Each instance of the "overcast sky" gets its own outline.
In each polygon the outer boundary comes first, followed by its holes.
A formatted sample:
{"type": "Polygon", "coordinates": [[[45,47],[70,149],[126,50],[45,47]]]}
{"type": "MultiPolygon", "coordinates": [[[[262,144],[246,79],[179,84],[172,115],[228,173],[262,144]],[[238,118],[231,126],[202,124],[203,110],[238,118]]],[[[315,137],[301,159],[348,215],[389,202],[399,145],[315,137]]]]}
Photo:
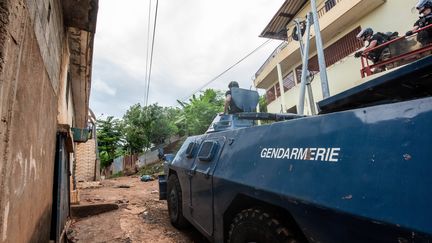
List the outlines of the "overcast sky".
{"type": "MultiPolygon", "coordinates": [[[[267,39],[258,37],[285,0],[171,0],[160,0],[159,3],[149,100],[149,104],[156,103],[163,106],[177,106],[176,100],[184,98],[263,43],[267,39]]],[[[120,118],[131,105],[138,103],[143,104],[145,99],[145,78],[147,35],[148,11],[149,0],[100,0],[94,54],[92,84],[90,106],[99,118],[103,112],[104,116],[112,115],[120,118]]],[[[276,39],[207,87],[225,91],[230,80],[237,80],[242,88],[250,88],[253,83],[252,77],[279,43],[276,39]]],[[[154,10],[156,0],[152,0],[154,10]]]]}

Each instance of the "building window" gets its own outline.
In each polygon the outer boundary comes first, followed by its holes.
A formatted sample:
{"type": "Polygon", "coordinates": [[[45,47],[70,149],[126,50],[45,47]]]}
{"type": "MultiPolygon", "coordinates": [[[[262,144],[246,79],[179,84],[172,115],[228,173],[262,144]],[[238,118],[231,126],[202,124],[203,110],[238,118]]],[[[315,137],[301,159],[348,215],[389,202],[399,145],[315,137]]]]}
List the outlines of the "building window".
{"type": "Polygon", "coordinates": [[[284,92],[286,92],[295,86],[294,74],[293,72],[289,72],[284,78],[283,80],[284,92]]]}
{"type": "MultiPolygon", "coordinates": [[[[358,27],[337,41],[333,44],[327,47],[324,51],[326,58],[326,66],[330,66],[344,58],[363,46],[362,42],[355,37],[360,32],[361,28],[358,27]]],[[[317,56],[315,56],[313,63],[318,66],[317,56]]]]}
{"type": "MultiPolygon", "coordinates": [[[[318,64],[316,65],[311,65],[309,62],[309,74],[313,76],[314,75],[318,73],[319,73],[319,68],[318,64]]],[[[297,82],[297,84],[300,84],[301,82],[302,66],[303,65],[301,65],[296,68],[297,82]]],[[[308,61],[311,62],[311,59],[308,61]]]]}
{"type": "MultiPolygon", "coordinates": [[[[363,46],[362,42],[356,38],[357,33],[362,29],[358,27],[347,34],[331,45],[327,47],[324,51],[326,62],[326,66],[328,67],[334,64],[357,50],[363,46]]],[[[319,67],[317,55],[309,59],[309,70],[314,74],[319,73],[319,67]]],[[[301,77],[301,71],[302,65],[296,68],[297,76],[300,83],[301,77]]]]}
{"type": "Polygon", "coordinates": [[[336,0],[327,0],[325,3],[325,9],[327,13],[330,9],[332,9],[336,4],[336,0]]]}
{"type": "Polygon", "coordinates": [[[276,97],[275,96],[274,86],[273,86],[268,90],[266,92],[266,96],[267,104],[269,104],[274,101],[276,97]]]}

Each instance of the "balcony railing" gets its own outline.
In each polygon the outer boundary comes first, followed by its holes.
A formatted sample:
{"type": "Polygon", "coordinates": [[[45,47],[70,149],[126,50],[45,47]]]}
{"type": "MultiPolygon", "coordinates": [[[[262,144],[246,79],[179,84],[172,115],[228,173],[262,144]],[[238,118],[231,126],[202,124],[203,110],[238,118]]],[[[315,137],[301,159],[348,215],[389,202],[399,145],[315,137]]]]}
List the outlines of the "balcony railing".
{"type": "MultiPolygon", "coordinates": [[[[264,69],[276,56],[279,53],[293,41],[292,37],[290,34],[287,39],[287,40],[277,47],[267,59],[264,63],[255,74],[255,79],[259,76],[264,69]]],[[[317,11],[318,13],[318,17],[320,18],[323,16],[332,9],[338,4],[345,0],[327,0],[319,6],[317,11]]]]}
{"type": "MultiPolygon", "coordinates": [[[[361,56],[361,74],[362,78],[381,72],[388,70],[410,63],[423,57],[431,55],[432,49],[432,39],[427,39],[427,43],[422,43],[417,49],[417,45],[412,45],[409,40],[413,38],[412,36],[402,36],[389,41],[382,44],[373,48],[365,50],[361,56]],[[381,59],[375,63],[371,64],[369,62],[369,55],[378,50],[382,50],[381,59]]],[[[415,35],[423,31],[430,31],[432,28],[432,24],[412,32],[415,35]]]]}
{"type": "Polygon", "coordinates": [[[288,42],[284,41],[275,49],[267,59],[265,62],[259,69],[256,73],[255,75],[255,79],[260,74],[269,62],[279,53],[288,45],[288,42]]]}

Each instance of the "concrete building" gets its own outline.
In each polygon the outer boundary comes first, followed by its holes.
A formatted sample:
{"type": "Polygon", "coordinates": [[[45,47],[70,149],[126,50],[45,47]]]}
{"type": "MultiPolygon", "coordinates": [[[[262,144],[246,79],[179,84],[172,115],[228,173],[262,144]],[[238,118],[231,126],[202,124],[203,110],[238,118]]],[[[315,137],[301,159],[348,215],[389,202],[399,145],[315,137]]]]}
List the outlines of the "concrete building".
{"type": "Polygon", "coordinates": [[[46,242],[50,240],[59,241],[64,237],[64,229],[69,213],[69,168],[74,159],[74,152],[80,136],[85,138],[91,79],[92,55],[98,5],[98,0],[1,0],[0,5],[0,242],[46,242]]]}
{"type": "MultiPolygon", "coordinates": [[[[317,6],[326,60],[330,95],[334,95],[364,82],[369,79],[362,79],[360,74],[361,64],[360,60],[354,58],[354,53],[364,45],[355,38],[361,28],[370,27],[379,32],[396,31],[404,33],[411,28],[418,17],[417,13],[411,12],[417,1],[413,0],[317,0],[317,6]]],[[[300,80],[302,61],[298,42],[292,40],[292,33],[295,25],[293,20],[297,18],[305,19],[306,14],[311,10],[310,1],[302,0],[286,0],[261,34],[262,37],[280,40],[284,41],[272,54],[255,75],[254,86],[266,90],[266,94],[269,112],[291,112],[296,113],[299,99],[300,80]],[[278,64],[281,71],[280,79],[278,75],[278,64]]],[[[315,45],[315,32],[312,26],[311,31],[311,46],[309,64],[309,70],[315,74],[311,84],[315,102],[322,100],[321,83],[315,45]]],[[[311,114],[310,106],[306,97],[305,102],[305,114],[311,114]]]]}

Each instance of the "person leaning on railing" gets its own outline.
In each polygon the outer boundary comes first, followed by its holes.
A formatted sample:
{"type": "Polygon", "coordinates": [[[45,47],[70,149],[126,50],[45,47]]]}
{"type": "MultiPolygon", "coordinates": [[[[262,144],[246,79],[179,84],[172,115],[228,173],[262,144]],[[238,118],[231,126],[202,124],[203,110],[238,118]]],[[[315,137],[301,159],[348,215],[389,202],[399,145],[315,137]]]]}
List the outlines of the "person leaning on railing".
{"type": "MultiPolygon", "coordinates": [[[[416,8],[419,12],[419,20],[416,21],[412,30],[409,30],[406,34],[406,36],[410,36],[412,35],[414,31],[432,24],[432,1],[430,0],[419,0],[418,5],[417,3],[416,8]]],[[[432,28],[429,28],[418,32],[417,39],[417,41],[421,43],[423,47],[424,46],[430,44],[432,41],[432,28]]]]}
{"type": "Polygon", "coordinates": [[[367,57],[375,63],[377,63],[380,59],[381,52],[383,51],[383,48],[379,48],[371,51],[369,53],[368,51],[388,41],[388,37],[385,35],[379,32],[375,34],[374,35],[374,31],[370,28],[366,28],[362,30],[361,30],[357,36],[357,39],[367,43],[364,50],[359,51],[355,53],[355,57],[357,58],[361,56],[364,52],[368,52],[367,56],[367,57]]]}

